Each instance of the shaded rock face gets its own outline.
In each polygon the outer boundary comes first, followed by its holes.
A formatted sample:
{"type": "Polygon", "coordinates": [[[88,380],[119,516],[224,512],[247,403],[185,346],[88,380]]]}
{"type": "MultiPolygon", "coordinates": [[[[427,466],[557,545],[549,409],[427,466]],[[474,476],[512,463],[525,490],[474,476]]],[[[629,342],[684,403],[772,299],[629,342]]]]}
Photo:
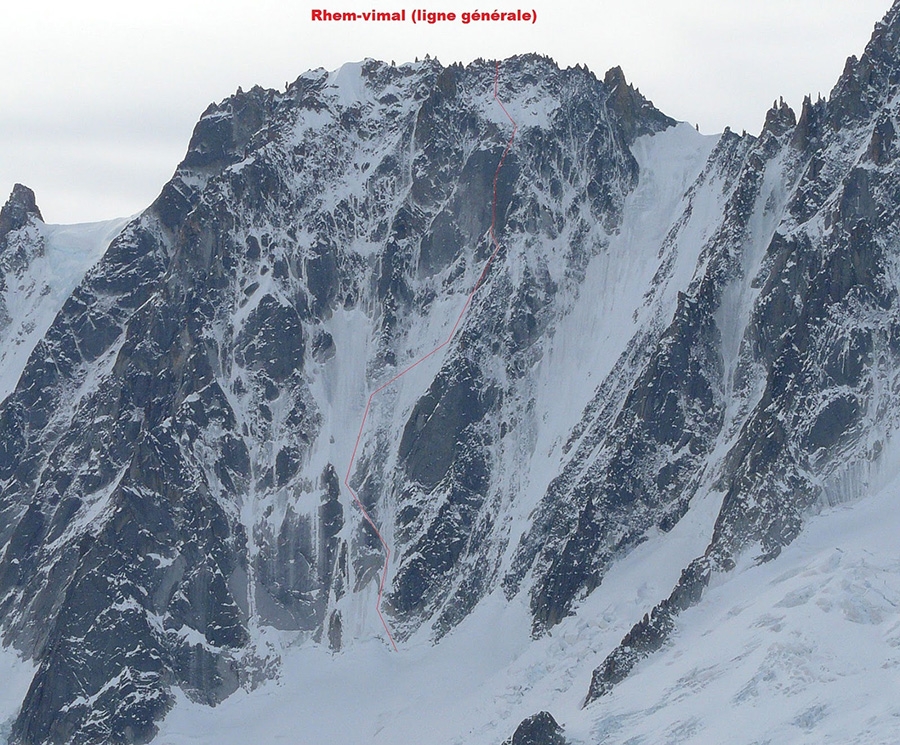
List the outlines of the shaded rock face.
{"type": "Polygon", "coordinates": [[[36,203],[34,192],[27,187],[20,184],[15,184],[12,192],[7,202],[0,210],[0,242],[2,242],[10,232],[23,228],[31,217],[44,221],[36,203]]]}
{"type": "MultiPolygon", "coordinates": [[[[729,571],[742,554],[774,559],[819,506],[845,498],[848,482],[861,492],[898,424],[897,212],[896,126],[897,10],[891,10],[862,59],[850,63],[829,101],[806,102],[799,117],[782,103],[774,107],[759,138],[726,133],[713,141],[665,117],[613,68],[602,81],[580,68],[561,70],[547,58],[526,55],[501,62],[500,96],[518,126],[514,147],[496,170],[512,129],[493,97],[494,63],[388,65],[372,61],[303,75],[283,92],[254,89],[206,109],[178,170],[150,208],[126,227],[63,304],[0,407],[0,624],[4,639],[37,661],[38,669],[13,729],[13,743],[149,742],[178,690],[210,706],[279,672],[265,629],[351,654],[354,641],[382,631],[372,605],[384,560],[382,544],[341,482],[347,479],[392,549],[382,608],[400,644],[416,633],[437,642],[491,594],[524,601],[535,637],[545,634],[602,589],[609,568],[651,537],[666,536],[699,502],[714,503],[715,525],[667,598],[656,598],[594,674],[586,701],[605,695],[672,632],[679,613],[697,602],[715,572],[729,571]],[[492,221],[502,246],[451,342],[441,349],[494,247],[488,234],[492,221]]],[[[33,195],[19,189],[4,209],[0,244],[31,255],[41,247],[33,195]]],[[[559,726],[546,711],[522,723],[512,743],[563,743],[559,726]]]]}
{"type": "MultiPolygon", "coordinates": [[[[416,354],[474,283],[491,248],[487,229],[514,236],[449,351],[403,395],[413,395],[410,410],[399,400],[378,401],[354,471],[365,505],[381,524],[394,523],[396,561],[387,603],[399,638],[428,623],[436,637],[455,626],[497,580],[502,542],[492,540],[500,510],[493,476],[501,413],[537,358],[559,293],[577,296],[577,278],[621,219],[624,202],[640,174],[628,147],[635,137],[673,125],[628,87],[629,126],[607,102],[608,87],[584,70],[560,70],[547,59],[524,56],[504,63],[505,101],[535,121],[523,124],[517,148],[498,175],[497,164],[510,132],[492,96],[493,64],[442,67],[434,61],[399,68],[374,62],[305,74],[282,93],[255,88],[207,109],[196,128],[186,157],[151,208],[125,228],[66,301],[0,409],[0,610],[4,639],[35,659],[39,668],[11,733],[14,743],[148,742],[172,702],[175,685],[196,701],[212,704],[277,672],[276,662],[254,639],[259,625],[296,632],[340,649],[363,632],[351,624],[381,561],[381,548],[339,485],[349,454],[347,422],[359,422],[366,390],[416,354]]],[[[31,192],[18,186],[2,213],[4,240],[40,217],[31,192]]]]}

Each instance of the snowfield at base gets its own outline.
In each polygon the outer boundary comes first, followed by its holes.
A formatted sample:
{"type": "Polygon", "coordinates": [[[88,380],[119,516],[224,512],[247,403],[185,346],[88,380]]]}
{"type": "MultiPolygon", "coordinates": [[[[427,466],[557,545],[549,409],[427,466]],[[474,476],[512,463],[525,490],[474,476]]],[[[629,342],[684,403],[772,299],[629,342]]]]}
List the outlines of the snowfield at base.
{"type": "Polygon", "coordinates": [[[526,606],[518,599],[509,604],[496,595],[483,603],[459,628],[434,647],[425,638],[403,645],[399,653],[393,653],[381,638],[357,643],[345,652],[333,655],[314,644],[292,648],[286,636],[281,639],[282,676],[251,693],[239,692],[214,709],[190,703],[181,693],[179,703],[162,725],[159,741],[176,745],[208,743],[282,742],[327,743],[500,743],[523,717],[528,716],[542,701],[579,696],[597,660],[585,640],[602,633],[610,642],[626,630],[622,619],[612,626],[602,621],[579,631],[580,619],[573,618],[560,633],[533,643],[529,637],[530,625],[526,606]]]}
{"type": "Polygon", "coordinates": [[[622,620],[655,598],[684,558],[672,555],[674,543],[687,556],[716,504],[697,505],[675,530],[684,532],[674,542],[652,539],[613,569],[604,585],[571,617],[544,639],[530,642],[527,611],[517,598],[511,605],[494,596],[438,646],[415,640],[394,654],[380,638],[358,643],[345,653],[331,654],[313,645],[292,647],[287,636],[281,638],[283,675],[254,691],[238,693],[213,709],[181,699],[162,726],[158,741],[172,745],[264,743],[439,745],[500,745],[522,718],[546,707],[563,724],[572,743],[649,745],[657,743],[853,743],[857,745],[888,745],[900,742],[900,557],[897,551],[900,515],[895,507],[900,479],[873,497],[831,509],[811,520],[807,530],[775,561],[755,567],[751,556],[731,575],[715,579],[701,603],[682,615],[677,632],[667,647],[647,660],[610,695],[581,710],[591,671],[627,630],[622,620]]]}
{"type": "Polygon", "coordinates": [[[857,745],[900,743],[900,555],[897,550],[900,516],[897,507],[900,479],[874,496],[853,504],[836,507],[811,520],[806,531],[774,561],[754,567],[751,556],[719,585],[715,579],[701,603],[683,614],[671,643],[660,653],[646,660],[618,689],[580,714],[571,734],[590,743],[853,743],[857,745]]]}

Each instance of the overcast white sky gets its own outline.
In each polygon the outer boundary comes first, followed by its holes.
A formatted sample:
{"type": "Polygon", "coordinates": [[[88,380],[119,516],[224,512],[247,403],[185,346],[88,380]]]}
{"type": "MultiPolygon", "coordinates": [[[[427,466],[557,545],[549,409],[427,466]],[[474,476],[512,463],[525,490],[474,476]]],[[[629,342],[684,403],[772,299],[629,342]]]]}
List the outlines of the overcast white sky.
{"type": "Polygon", "coordinates": [[[664,112],[713,134],[726,126],[758,133],[771,101],[780,96],[797,109],[805,93],[828,95],[849,54],[861,54],[874,26],[892,4],[890,0],[524,0],[488,7],[451,0],[432,5],[391,0],[331,0],[326,4],[301,0],[157,0],[146,2],[85,0],[9,2],[0,17],[0,204],[17,181],[34,188],[46,221],[58,223],[92,221],[137,213],[153,200],[184,154],[195,121],[210,102],[256,84],[279,88],[311,67],[335,68],[344,62],[372,57],[403,62],[429,53],[446,63],[532,51],[549,54],[563,65],[586,64],[599,76],[612,65],[621,65],[629,79],[664,112]],[[408,24],[314,24],[309,20],[311,7],[345,10],[424,8],[431,10],[537,9],[538,24],[447,24],[431,27],[408,24]]]}

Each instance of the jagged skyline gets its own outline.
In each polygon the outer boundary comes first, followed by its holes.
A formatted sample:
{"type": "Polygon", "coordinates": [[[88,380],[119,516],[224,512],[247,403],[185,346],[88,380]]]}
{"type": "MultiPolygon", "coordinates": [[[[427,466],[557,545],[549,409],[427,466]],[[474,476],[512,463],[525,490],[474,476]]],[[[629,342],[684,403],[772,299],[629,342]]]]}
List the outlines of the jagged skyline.
{"type": "Polygon", "coordinates": [[[896,1],[858,59],[847,65],[828,100],[770,108],[762,134],[705,135],[659,111],[613,67],[602,79],[535,53],[504,59],[501,85],[494,59],[447,67],[433,59],[402,66],[372,60],[304,74],[284,92],[254,87],[208,108],[197,123],[186,156],[153,205],[128,224],[48,226],[33,192],[21,186],[0,210],[0,460],[0,744],[91,745],[100,742],[231,745],[277,742],[467,745],[514,743],[623,743],[899,742],[900,582],[896,552],[900,414],[900,0],[896,1]],[[390,651],[376,613],[387,546],[391,549],[382,607],[399,651],[390,651]]]}
{"type": "MultiPolygon", "coordinates": [[[[616,64],[666,114],[698,124],[702,132],[715,133],[727,126],[757,133],[772,99],[781,96],[796,109],[806,93],[827,95],[847,56],[860,49],[889,4],[884,0],[861,0],[851,6],[840,0],[800,0],[787,9],[776,0],[752,4],[698,0],[624,2],[613,0],[586,11],[534,0],[540,23],[533,26],[385,26],[310,23],[311,2],[288,4],[275,0],[256,4],[253,18],[237,3],[177,4],[168,0],[150,6],[118,7],[114,14],[100,1],[68,6],[41,3],[7,9],[0,37],[0,192],[7,194],[16,181],[34,187],[49,222],[62,223],[106,219],[135,213],[150,203],[182,157],[194,123],[207,104],[255,84],[279,88],[311,67],[331,68],[367,57],[404,62],[430,53],[445,63],[534,51],[553,56],[561,65],[587,64],[598,76],[616,64]]],[[[404,7],[395,1],[384,8],[404,7]]]]}

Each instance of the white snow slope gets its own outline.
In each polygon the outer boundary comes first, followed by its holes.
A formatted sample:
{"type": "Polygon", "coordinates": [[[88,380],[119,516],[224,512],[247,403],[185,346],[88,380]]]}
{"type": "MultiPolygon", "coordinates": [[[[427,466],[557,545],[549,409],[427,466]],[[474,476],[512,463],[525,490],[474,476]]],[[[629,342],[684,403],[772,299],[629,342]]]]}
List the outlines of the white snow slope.
{"type": "Polygon", "coordinates": [[[4,400],[14,389],[35,346],[42,339],[65,302],[84,277],[87,271],[99,261],[113,240],[132,218],[126,218],[100,222],[71,225],[49,225],[38,222],[26,229],[39,235],[30,236],[39,248],[22,263],[10,268],[6,273],[6,285],[3,297],[10,322],[0,327],[0,401],[4,400]]]}
{"type": "MultiPolygon", "coordinates": [[[[900,708],[885,691],[900,691],[900,562],[896,546],[900,515],[889,506],[900,480],[810,520],[809,529],[775,561],[756,567],[750,555],[735,572],[715,578],[700,604],[679,618],[678,630],[663,650],[644,661],[613,694],[581,709],[592,673],[638,618],[671,590],[683,566],[706,549],[723,495],[706,489],[671,533],[650,538],[613,567],[599,588],[547,636],[533,640],[525,592],[509,602],[499,592],[485,599],[472,614],[436,646],[423,629],[393,654],[372,622],[353,624],[356,640],[337,655],[291,634],[259,629],[258,649],[267,647],[281,658],[281,676],[252,691],[240,691],[212,710],[182,698],[162,725],[158,741],[171,745],[235,745],[245,743],[500,745],[525,717],[547,708],[562,725],[572,743],[645,743],[900,743],[900,708]]],[[[594,389],[592,380],[558,391],[555,372],[604,369],[628,339],[647,279],[641,257],[651,257],[683,209],[684,191],[702,168],[713,143],[683,126],[637,142],[634,151],[641,165],[641,182],[630,198],[621,232],[588,268],[585,289],[555,333],[536,373],[536,454],[528,473],[518,475],[516,504],[510,506],[510,535],[517,536],[562,457],[552,433],[569,429],[594,389]],[[647,201],[659,205],[660,225],[638,224],[647,201]],[[611,276],[610,265],[630,266],[629,276],[611,276]],[[631,262],[612,261],[619,252],[633,257],[631,262]]],[[[674,274],[691,276],[703,238],[688,223],[679,229],[674,274]]],[[[692,196],[699,231],[721,204],[703,202],[721,189],[713,186],[692,196]]],[[[650,312],[670,314],[680,279],[661,291],[650,312]]],[[[372,598],[362,595],[359,613],[370,616],[372,598]]]]}
{"type": "Polygon", "coordinates": [[[597,593],[548,637],[532,643],[526,609],[494,596],[437,647],[424,641],[407,645],[397,654],[375,639],[334,656],[315,646],[291,647],[289,637],[278,638],[284,670],[282,677],[251,693],[239,692],[214,709],[182,701],[163,724],[159,741],[172,745],[267,743],[351,744],[358,743],[499,745],[520,720],[544,707],[565,725],[573,743],[692,743],[853,743],[867,745],[900,743],[900,645],[900,563],[895,540],[900,531],[900,512],[894,508],[900,479],[875,496],[825,511],[776,561],[756,567],[749,561],[711,587],[699,605],[681,615],[677,632],[664,649],[644,662],[608,697],[580,709],[592,670],[627,629],[623,622],[672,584],[671,572],[690,555],[697,536],[707,530],[710,504],[699,506],[663,540],[650,540],[617,566],[597,593]]]}
{"type": "Polygon", "coordinates": [[[0,744],[5,745],[13,723],[18,713],[19,708],[37,669],[34,663],[20,657],[13,649],[0,646],[0,744]]]}
{"type": "MultiPolygon", "coordinates": [[[[374,616],[374,588],[348,595],[342,606],[349,643],[333,654],[304,634],[253,625],[253,646],[280,658],[278,677],[252,690],[240,690],[213,709],[180,697],[154,741],[168,745],[238,745],[243,743],[501,745],[524,718],[546,708],[554,715],[574,745],[685,743],[840,743],[900,743],[900,555],[897,550],[900,513],[893,505],[900,483],[898,478],[872,487],[810,519],[805,531],[773,561],[757,566],[748,554],[735,571],[715,577],[698,605],[683,613],[666,647],[642,662],[611,694],[582,709],[592,673],[638,619],[671,591],[682,569],[708,546],[723,496],[706,485],[670,533],[651,536],[612,567],[600,586],[548,635],[533,640],[527,592],[510,601],[496,591],[436,645],[426,625],[392,653],[374,616]]],[[[535,453],[525,470],[518,452],[498,453],[499,471],[510,500],[502,512],[511,551],[565,457],[560,434],[570,432],[602,379],[642,323],[670,320],[678,294],[695,272],[713,215],[721,213],[723,191],[714,172],[689,195],[715,143],[683,124],[634,144],[642,179],[627,201],[621,229],[587,267],[584,285],[534,365],[533,405],[521,447],[535,453]],[[644,295],[658,268],[663,244],[673,256],[668,281],[644,295]],[[689,218],[676,225],[690,202],[689,218]]],[[[0,400],[10,393],[29,355],[66,298],[125,223],[43,228],[45,249],[5,297],[12,320],[0,337],[0,400]]],[[[311,390],[331,409],[305,468],[315,475],[328,463],[346,464],[367,394],[382,381],[368,380],[366,364],[373,343],[356,311],[337,311],[327,323],[339,349],[326,374],[316,367],[309,373],[311,390]]],[[[377,420],[397,433],[442,361],[437,355],[375,401],[377,420]]],[[[411,323],[406,363],[424,354],[444,338],[462,299],[438,296],[427,315],[411,323]]],[[[0,652],[0,744],[4,741],[34,670],[9,650],[0,652]]],[[[752,225],[750,242],[760,250],[767,245],[785,197],[767,183],[761,203],[773,206],[752,225]]],[[[727,297],[719,321],[737,340],[754,296],[740,287],[727,297]]],[[[287,504],[275,491],[245,505],[244,524],[255,525],[266,508],[287,504]]],[[[360,518],[346,500],[347,536],[360,518]]],[[[351,86],[354,70],[347,68],[335,84],[351,86]]],[[[273,458],[280,441],[271,435],[267,447],[273,458]]],[[[747,252],[746,261],[756,266],[762,253],[747,252]]]]}

